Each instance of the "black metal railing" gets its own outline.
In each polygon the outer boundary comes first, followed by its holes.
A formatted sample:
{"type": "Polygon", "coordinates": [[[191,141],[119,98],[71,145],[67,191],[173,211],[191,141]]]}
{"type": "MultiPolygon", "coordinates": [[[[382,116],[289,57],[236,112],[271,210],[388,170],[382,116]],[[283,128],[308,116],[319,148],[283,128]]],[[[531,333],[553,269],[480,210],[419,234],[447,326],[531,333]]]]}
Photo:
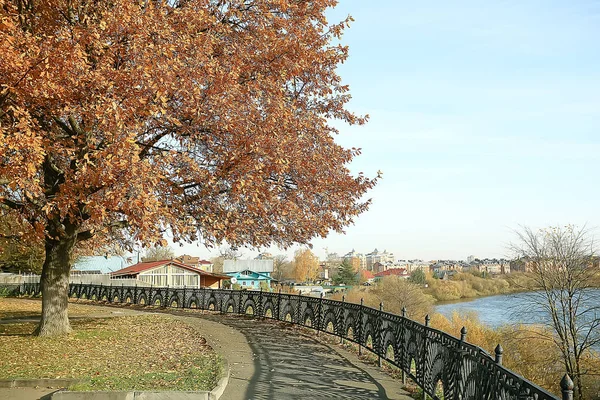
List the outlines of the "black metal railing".
{"type": "MultiPolygon", "coordinates": [[[[502,366],[502,348],[498,346],[493,357],[482,349],[465,341],[467,334],[465,327],[461,332],[461,337],[457,338],[429,326],[429,318],[422,324],[408,318],[383,311],[383,306],[377,309],[358,304],[292,294],[259,291],[186,288],[111,286],[83,284],[70,284],[69,296],[75,298],[120,303],[209,310],[225,313],[250,314],[259,318],[270,318],[304,326],[334,335],[359,345],[359,351],[366,349],[378,356],[380,362],[385,360],[403,371],[403,379],[408,376],[423,389],[424,397],[428,395],[434,399],[459,400],[539,400],[559,398],[502,366]],[[440,395],[440,383],[444,395],[440,395]]],[[[40,295],[40,283],[29,283],[20,285],[19,294],[35,296],[40,295]]],[[[566,374],[561,383],[563,400],[573,399],[573,383],[566,374]]]]}

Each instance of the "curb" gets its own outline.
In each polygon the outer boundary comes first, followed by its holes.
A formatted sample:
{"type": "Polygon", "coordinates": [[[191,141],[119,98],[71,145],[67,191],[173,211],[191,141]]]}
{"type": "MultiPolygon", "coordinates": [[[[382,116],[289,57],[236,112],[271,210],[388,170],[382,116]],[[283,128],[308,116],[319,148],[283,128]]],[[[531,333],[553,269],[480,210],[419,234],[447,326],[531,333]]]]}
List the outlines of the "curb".
{"type": "Polygon", "coordinates": [[[224,357],[221,357],[224,364],[223,368],[224,370],[218,382],[216,387],[211,391],[209,393],[208,400],[219,400],[226,388],[229,382],[231,370],[229,363],[224,357]]]}
{"type": "Polygon", "coordinates": [[[61,390],[56,392],[51,395],[51,400],[149,400],[219,400],[228,385],[230,376],[230,368],[228,362],[224,359],[224,371],[215,388],[211,391],[84,391],[73,391],[61,390]]]}
{"type": "MultiPolygon", "coordinates": [[[[64,389],[59,390],[50,395],[52,400],[80,400],[84,399],[97,400],[208,400],[219,400],[226,388],[229,382],[231,369],[227,360],[223,359],[224,366],[224,370],[215,388],[210,391],[89,391],[85,392],[71,391],[64,389]]],[[[76,379],[15,379],[11,380],[0,380],[0,388],[20,388],[25,387],[64,388],[81,381],[76,379]]]]}
{"type": "Polygon", "coordinates": [[[79,379],[14,379],[10,380],[0,380],[0,388],[17,388],[21,387],[32,388],[38,387],[59,388],[67,387],[75,383],[81,382],[79,379]]]}

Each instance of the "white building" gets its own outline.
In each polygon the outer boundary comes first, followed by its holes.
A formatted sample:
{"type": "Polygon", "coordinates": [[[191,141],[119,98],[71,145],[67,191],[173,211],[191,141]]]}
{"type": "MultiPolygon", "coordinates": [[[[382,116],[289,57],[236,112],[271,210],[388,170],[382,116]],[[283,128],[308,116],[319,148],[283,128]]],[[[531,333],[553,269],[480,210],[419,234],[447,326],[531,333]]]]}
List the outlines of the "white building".
{"type": "Polygon", "coordinates": [[[394,263],[394,257],[393,253],[388,253],[385,249],[383,252],[379,252],[376,248],[373,252],[367,254],[365,258],[366,258],[366,269],[370,271],[372,270],[375,263],[379,263],[383,264],[394,263]]]}
{"type": "Polygon", "coordinates": [[[266,275],[270,277],[273,271],[273,259],[254,259],[252,260],[224,260],[223,269],[223,273],[233,273],[245,271],[250,271],[266,275]]]}

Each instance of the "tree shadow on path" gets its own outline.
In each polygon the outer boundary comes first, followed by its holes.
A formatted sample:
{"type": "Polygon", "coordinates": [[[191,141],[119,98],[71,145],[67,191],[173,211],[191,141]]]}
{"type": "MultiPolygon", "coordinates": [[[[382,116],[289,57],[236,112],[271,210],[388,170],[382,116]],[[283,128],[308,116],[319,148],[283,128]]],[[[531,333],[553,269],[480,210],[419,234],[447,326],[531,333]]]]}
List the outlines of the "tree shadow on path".
{"type": "Polygon", "coordinates": [[[321,399],[388,399],[385,389],[365,371],[352,363],[330,347],[277,324],[238,316],[202,316],[236,329],[245,336],[252,350],[255,372],[249,383],[245,398],[250,400],[277,399],[304,399],[308,398],[321,399]]]}

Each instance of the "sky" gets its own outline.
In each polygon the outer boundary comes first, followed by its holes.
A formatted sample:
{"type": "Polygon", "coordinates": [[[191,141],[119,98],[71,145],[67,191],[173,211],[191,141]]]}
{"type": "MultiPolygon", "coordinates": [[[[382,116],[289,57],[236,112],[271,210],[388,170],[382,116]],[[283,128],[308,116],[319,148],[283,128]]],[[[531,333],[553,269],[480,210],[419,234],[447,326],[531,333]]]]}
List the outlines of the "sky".
{"type": "MultiPolygon", "coordinates": [[[[343,234],[331,234],[325,239],[312,240],[313,250],[320,258],[333,251],[341,255],[353,249],[367,254],[376,248],[394,253],[397,259],[464,259],[471,254],[477,257],[508,257],[508,247],[520,226],[541,227],[570,224],[600,227],[600,45],[600,1],[466,1],[342,0],[328,15],[329,22],[337,22],[350,15],[355,19],[341,41],[350,47],[349,59],[338,69],[343,81],[350,85],[353,98],[348,108],[371,117],[367,125],[359,127],[338,126],[342,133],[335,139],[345,147],[362,147],[362,154],[350,166],[354,173],[361,171],[373,178],[380,169],[384,178],[368,195],[374,203],[343,234]]],[[[175,252],[211,257],[217,254],[201,245],[174,246],[175,252]]],[[[270,253],[292,255],[295,248],[285,250],[270,248],[270,253]]],[[[246,258],[259,254],[255,249],[241,249],[246,258]]]]}

